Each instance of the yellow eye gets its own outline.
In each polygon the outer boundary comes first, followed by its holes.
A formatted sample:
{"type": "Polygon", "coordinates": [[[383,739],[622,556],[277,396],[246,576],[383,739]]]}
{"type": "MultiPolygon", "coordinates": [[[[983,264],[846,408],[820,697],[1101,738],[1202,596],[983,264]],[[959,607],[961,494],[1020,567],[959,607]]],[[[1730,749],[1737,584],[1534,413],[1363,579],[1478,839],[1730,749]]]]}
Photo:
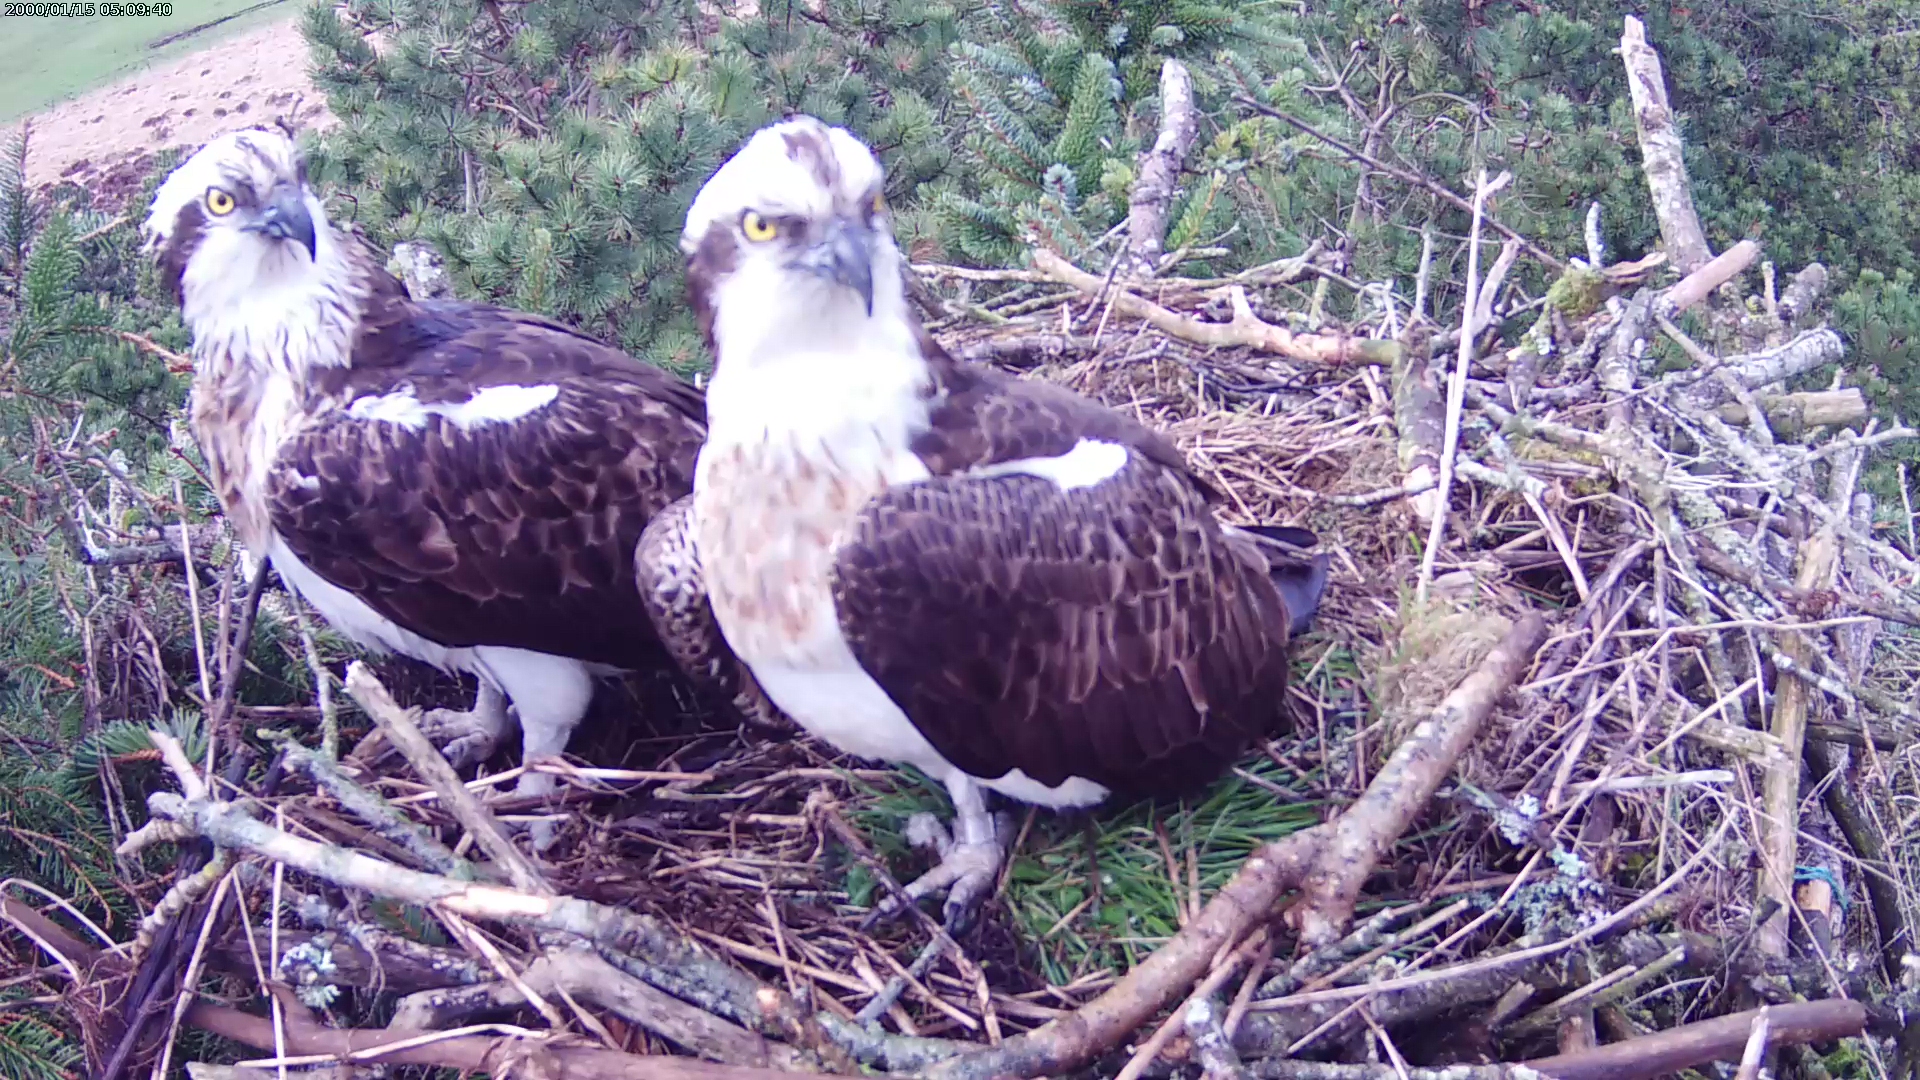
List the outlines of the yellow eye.
{"type": "Polygon", "coordinates": [[[870,210],[875,217],[885,213],[887,209],[887,204],[883,193],[876,191],[871,199],[870,210]]]}
{"type": "Polygon", "coordinates": [[[779,232],[778,226],[754,211],[748,211],[742,216],[741,227],[746,237],[753,242],[763,242],[773,239],[779,232]]]}
{"type": "Polygon", "coordinates": [[[225,216],[233,211],[236,204],[232,195],[216,186],[208,189],[205,198],[205,203],[208,210],[216,216],[225,216]]]}

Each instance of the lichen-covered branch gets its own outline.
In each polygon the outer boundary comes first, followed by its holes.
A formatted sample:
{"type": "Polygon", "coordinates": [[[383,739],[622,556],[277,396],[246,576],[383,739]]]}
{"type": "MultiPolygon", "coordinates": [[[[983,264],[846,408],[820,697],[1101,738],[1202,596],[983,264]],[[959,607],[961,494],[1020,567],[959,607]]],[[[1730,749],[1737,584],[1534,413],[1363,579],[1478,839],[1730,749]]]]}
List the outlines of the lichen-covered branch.
{"type": "Polygon", "coordinates": [[[1170,57],[1163,62],[1160,78],[1160,120],[1157,138],[1144,157],[1130,195],[1127,247],[1121,265],[1121,275],[1143,278],[1152,276],[1161,258],[1169,210],[1176,193],[1179,175],[1198,133],[1199,123],[1191,75],[1183,63],[1170,57]]]}
{"type": "Polygon", "coordinates": [[[405,818],[381,796],[355,783],[341,771],[336,761],[285,739],[282,748],[287,766],[307,773],[321,789],[329,793],[346,809],[367,824],[378,835],[395,844],[432,871],[462,880],[477,880],[479,876],[473,864],[457,856],[421,825],[405,818]]]}
{"type": "MultiPolygon", "coordinates": [[[[1821,328],[1803,334],[1777,348],[1754,354],[1727,358],[1723,366],[1748,389],[1756,389],[1799,376],[1827,364],[1840,362],[1845,357],[1845,343],[1838,333],[1828,328],[1821,328]]],[[[1696,404],[1706,407],[1717,406],[1730,399],[1728,391],[1714,379],[1703,379],[1692,384],[1688,397],[1696,404]]]]}
{"type": "Polygon", "coordinates": [[[1621,47],[1647,183],[1664,242],[1675,267],[1683,274],[1692,272],[1712,259],[1693,202],[1683,157],[1683,147],[1669,100],[1659,55],[1648,43],[1641,20],[1628,14],[1625,19],[1621,47]]]}
{"type": "Polygon", "coordinates": [[[1313,866],[1302,883],[1302,901],[1290,913],[1303,943],[1313,948],[1333,943],[1344,933],[1364,880],[1445,778],[1502,696],[1528,667],[1547,635],[1546,622],[1535,612],[1517,621],[1476,670],[1452,690],[1436,709],[1403,740],[1359,800],[1334,822],[1313,866]]]}

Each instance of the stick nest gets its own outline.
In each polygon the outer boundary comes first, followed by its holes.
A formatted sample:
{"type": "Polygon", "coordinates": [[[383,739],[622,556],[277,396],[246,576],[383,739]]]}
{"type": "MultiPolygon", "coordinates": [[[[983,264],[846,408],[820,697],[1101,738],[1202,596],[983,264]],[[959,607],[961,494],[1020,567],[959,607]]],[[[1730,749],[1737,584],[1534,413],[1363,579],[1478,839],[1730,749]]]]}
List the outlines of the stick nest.
{"type": "MultiPolygon", "coordinates": [[[[655,1076],[665,1054],[752,1069],[919,1072],[962,1077],[1071,1071],[1355,1077],[1549,1058],[1569,1077],[1616,1044],[1635,1048],[1613,1077],[1738,1056],[1751,1028],[1710,1019],[1751,1009],[1898,1004],[1915,867],[1882,791],[1914,791],[1909,687],[1920,664],[1912,538],[1861,488],[1873,447],[1912,433],[1871,422],[1856,390],[1791,391],[1793,380],[1845,362],[1839,337],[1772,298],[1683,314],[1673,296],[1707,295],[1693,278],[1655,289],[1642,269],[1601,279],[1606,302],[1581,313],[1509,299],[1504,342],[1485,324],[1449,331],[1396,313],[1342,327],[1277,306],[1325,268],[1312,253],[1235,279],[1116,287],[1054,259],[1016,274],[920,267],[956,355],[1065,384],[1170,435],[1222,498],[1225,521],[1310,527],[1335,559],[1325,602],[1295,654],[1294,730],[1256,748],[1209,792],[1181,802],[1110,807],[1084,818],[1020,811],[1016,853],[979,928],[954,944],[923,914],[865,933],[860,917],[929,862],[902,835],[908,812],[948,809],[937,784],[837,756],[815,740],[716,730],[668,675],[637,677],[596,707],[563,771],[563,837],[544,865],[504,854],[505,826],[544,811],[506,799],[514,769],[468,783],[479,799],[463,811],[423,767],[328,759],[296,722],[272,769],[254,729],[273,708],[246,701],[214,742],[210,783],[205,730],[156,730],[141,760],[151,815],[122,852],[177,842],[188,855],[128,880],[149,916],[134,935],[96,940],[27,894],[7,899],[6,918],[60,961],[43,978],[83,1023],[96,1067],[147,1068],[194,1025],[300,1064],[379,1046],[378,1060],[479,1069],[510,1051],[559,1075],[655,1076]]],[[[348,697],[273,715],[403,734],[421,706],[465,707],[471,694],[389,663],[348,676],[348,697]]],[[[1777,1047],[1857,1035],[1867,1021],[1851,1013],[1765,1027],[1777,1047]]],[[[1883,1043],[1852,1042],[1868,1069],[1892,1071],[1883,1043]]]]}

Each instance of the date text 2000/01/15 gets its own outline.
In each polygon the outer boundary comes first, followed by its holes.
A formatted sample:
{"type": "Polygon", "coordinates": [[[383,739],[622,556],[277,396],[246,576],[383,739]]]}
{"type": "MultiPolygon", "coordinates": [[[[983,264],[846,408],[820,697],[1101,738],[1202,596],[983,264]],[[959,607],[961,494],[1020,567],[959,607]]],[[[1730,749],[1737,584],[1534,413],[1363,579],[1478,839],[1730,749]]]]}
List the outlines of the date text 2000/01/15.
{"type": "Polygon", "coordinates": [[[167,2],[15,2],[8,0],[0,5],[0,17],[57,18],[81,18],[96,17],[121,18],[172,17],[174,4],[167,2]]]}

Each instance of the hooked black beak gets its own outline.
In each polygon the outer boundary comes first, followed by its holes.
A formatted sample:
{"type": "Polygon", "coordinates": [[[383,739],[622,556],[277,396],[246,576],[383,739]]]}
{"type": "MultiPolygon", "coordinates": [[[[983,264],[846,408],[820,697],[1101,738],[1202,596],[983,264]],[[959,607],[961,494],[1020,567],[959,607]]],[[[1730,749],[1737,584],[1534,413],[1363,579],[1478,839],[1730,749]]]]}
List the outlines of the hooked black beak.
{"type": "Polygon", "coordinates": [[[303,192],[297,188],[281,188],[261,214],[258,231],[273,239],[298,241],[309,253],[310,259],[318,257],[314,224],[306,205],[303,192]]]}
{"type": "Polygon", "coordinates": [[[874,234],[870,226],[859,222],[839,220],[832,224],[827,236],[807,250],[794,264],[801,269],[851,289],[862,299],[866,313],[871,316],[873,310],[872,245],[874,234]]]}

